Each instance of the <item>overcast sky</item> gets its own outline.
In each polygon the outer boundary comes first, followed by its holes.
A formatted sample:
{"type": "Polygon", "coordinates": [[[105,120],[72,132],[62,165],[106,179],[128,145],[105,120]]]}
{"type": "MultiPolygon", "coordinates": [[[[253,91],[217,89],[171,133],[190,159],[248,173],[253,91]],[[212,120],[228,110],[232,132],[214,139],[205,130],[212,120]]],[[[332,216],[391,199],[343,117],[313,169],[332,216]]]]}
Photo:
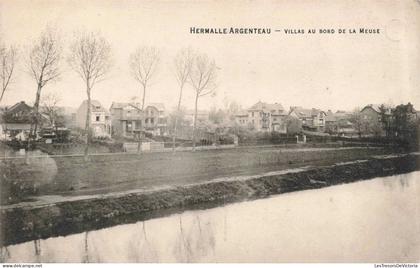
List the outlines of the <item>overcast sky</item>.
{"type": "MultiPolygon", "coordinates": [[[[178,90],[173,73],[173,57],[178,50],[188,46],[206,53],[215,60],[219,68],[217,95],[200,100],[201,108],[208,108],[214,105],[222,105],[224,99],[235,100],[245,108],[258,101],[279,102],[286,108],[297,105],[309,108],[334,109],[350,109],[370,103],[391,103],[412,102],[420,110],[420,2],[416,0],[398,1],[339,1],[234,1],[230,3],[222,1],[83,1],[33,1],[0,0],[0,31],[6,43],[20,45],[20,60],[16,78],[2,104],[13,104],[21,99],[31,103],[35,98],[36,85],[25,72],[25,50],[48,24],[57,26],[62,34],[65,44],[70,43],[72,31],[83,28],[101,32],[110,42],[113,50],[114,66],[107,80],[96,85],[93,90],[93,98],[99,100],[107,109],[113,101],[124,102],[135,96],[141,97],[139,84],[131,77],[128,68],[128,55],[140,45],[151,45],[161,49],[161,63],[155,82],[149,89],[146,102],[163,102],[167,108],[175,107],[178,90]],[[269,35],[204,35],[190,34],[189,27],[210,27],[214,28],[235,27],[261,27],[282,30],[286,29],[353,28],[380,28],[380,34],[286,35],[282,32],[273,32],[269,35]]],[[[83,81],[64,63],[61,81],[46,86],[43,93],[54,92],[61,96],[61,105],[77,107],[86,97],[83,81]]],[[[188,87],[183,102],[189,108],[193,108],[192,89],[188,87]]]]}

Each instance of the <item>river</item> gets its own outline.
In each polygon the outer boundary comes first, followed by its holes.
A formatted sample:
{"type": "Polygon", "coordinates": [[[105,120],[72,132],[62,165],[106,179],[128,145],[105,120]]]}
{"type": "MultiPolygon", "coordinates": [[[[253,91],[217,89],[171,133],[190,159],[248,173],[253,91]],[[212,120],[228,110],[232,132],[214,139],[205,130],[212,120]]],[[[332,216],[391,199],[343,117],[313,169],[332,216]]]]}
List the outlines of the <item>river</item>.
{"type": "Polygon", "coordinates": [[[189,211],[174,215],[77,234],[33,241],[1,248],[1,260],[8,262],[420,262],[420,172],[413,173],[364,181],[314,190],[303,191],[274,196],[269,198],[232,204],[211,209],[189,211]]]}

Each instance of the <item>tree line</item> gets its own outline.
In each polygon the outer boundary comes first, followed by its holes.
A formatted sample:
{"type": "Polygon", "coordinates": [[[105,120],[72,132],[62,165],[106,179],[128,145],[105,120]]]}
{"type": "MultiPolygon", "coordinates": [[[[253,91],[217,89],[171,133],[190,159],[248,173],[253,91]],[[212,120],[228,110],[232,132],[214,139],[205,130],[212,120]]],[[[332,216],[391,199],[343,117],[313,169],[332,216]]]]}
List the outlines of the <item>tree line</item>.
{"type": "MultiPolygon", "coordinates": [[[[87,99],[87,107],[85,130],[86,144],[84,156],[87,160],[92,137],[91,124],[91,94],[96,84],[106,79],[113,65],[112,49],[109,42],[98,32],[80,31],[74,33],[67,50],[65,50],[60,34],[52,27],[47,27],[32,44],[23,57],[26,71],[35,84],[35,99],[28,141],[28,149],[35,138],[40,121],[40,104],[44,87],[59,80],[62,75],[61,65],[64,60],[79,77],[85,88],[87,99]]],[[[217,75],[218,69],[214,60],[210,58],[204,53],[188,48],[182,48],[173,59],[174,77],[178,84],[177,113],[181,109],[183,93],[188,84],[193,91],[195,98],[193,136],[193,147],[195,147],[196,124],[199,99],[206,96],[214,94],[217,86],[217,75]]],[[[128,65],[133,79],[138,82],[141,96],[142,94],[141,111],[145,108],[145,101],[151,82],[155,78],[160,62],[160,52],[156,47],[148,46],[139,46],[129,57],[128,65]]],[[[15,67],[18,60],[16,46],[7,47],[0,36],[0,73],[1,83],[0,104],[6,92],[10,89],[10,85],[15,75],[15,67]]],[[[56,103],[57,99],[47,95],[46,105],[56,103]]],[[[174,123],[173,137],[174,145],[177,128],[177,122],[174,123]]],[[[49,112],[55,112],[52,108],[49,112]]]]}
{"type": "Polygon", "coordinates": [[[392,109],[383,104],[378,107],[379,111],[378,117],[371,118],[367,117],[359,110],[354,111],[350,120],[352,122],[355,129],[360,137],[368,135],[378,138],[379,137],[385,137],[392,140],[402,142],[408,144],[419,144],[420,126],[420,120],[419,115],[410,102],[406,104],[401,104],[392,109]]]}

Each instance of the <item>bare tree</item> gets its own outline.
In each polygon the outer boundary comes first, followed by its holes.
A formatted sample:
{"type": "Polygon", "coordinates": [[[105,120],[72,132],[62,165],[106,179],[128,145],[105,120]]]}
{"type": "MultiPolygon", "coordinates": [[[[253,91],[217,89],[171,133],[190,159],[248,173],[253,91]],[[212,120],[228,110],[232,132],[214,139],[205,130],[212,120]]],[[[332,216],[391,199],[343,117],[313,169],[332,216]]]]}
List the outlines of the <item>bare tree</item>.
{"type": "Polygon", "coordinates": [[[110,69],[111,65],[111,49],[107,40],[98,33],[88,32],[81,32],[75,35],[75,39],[71,45],[69,56],[67,60],[72,69],[82,78],[86,86],[87,100],[87,110],[85,127],[86,133],[86,145],[84,153],[86,161],[88,158],[89,146],[91,139],[91,131],[90,127],[91,123],[91,91],[95,84],[103,80],[110,69]]]}
{"type": "Polygon", "coordinates": [[[358,108],[355,108],[352,114],[351,113],[350,121],[353,125],[353,126],[357,133],[360,139],[362,136],[363,131],[364,133],[364,121],[365,121],[362,114],[361,113],[360,108],[356,107],[358,108]]]}
{"type": "Polygon", "coordinates": [[[39,115],[39,106],[42,89],[49,83],[57,81],[60,75],[60,62],[62,55],[62,47],[56,31],[49,27],[43,32],[42,32],[39,38],[30,49],[28,63],[28,67],[29,73],[36,83],[37,87],[33,114],[34,114],[31,126],[28,142],[28,150],[30,147],[31,138],[36,135],[40,116],[39,115]]]}
{"type": "Polygon", "coordinates": [[[206,54],[196,54],[194,58],[191,70],[190,69],[189,75],[190,81],[194,89],[195,97],[194,121],[193,124],[193,138],[192,136],[193,144],[193,150],[195,150],[196,140],[195,141],[196,135],[197,113],[198,101],[200,97],[202,97],[215,94],[217,74],[217,68],[214,60],[210,60],[206,54]]]}
{"type": "Polygon", "coordinates": [[[175,149],[175,142],[178,123],[178,119],[181,107],[182,97],[184,87],[188,80],[193,61],[193,53],[192,49],[188,48],[184,48],[178,52],[175,58],[174,62],[175,70],[175,74],[179,87],[179,92],[177,109],[174,123],[173,136],[173,152],[175,149]]]}
{"type": "Polygon", "coordinates": [[[53,126],[58,127],[60,114],[58,104],[60,102],[60,98],[55,94],[52,93],[44,95],[41,99],[41,112],[48,120],[51,126],[53,126]]]}
{"type": "Polygon", "coordinates": [[[129,64],[133,77],[141,84],[143,91],[142,104],[141,109],[144,110],[146,91],[147,88],[150,84],[151,80],[155,76],[156,72],[160,59],[160,57],[158,49],[154,47],[148,47],[144,46],[139,48],[133,53],[130,55],[129,64]]]}
{"type": "Polygon", "coordinates": [[[17,59],[17,52],[15,47],[11,46],[10,48],[6,48],[3,44],[0,44],[0,73],[1,83],[0,104],[2,100],[6,91],[11,83],[14,70],[17,59]]]}

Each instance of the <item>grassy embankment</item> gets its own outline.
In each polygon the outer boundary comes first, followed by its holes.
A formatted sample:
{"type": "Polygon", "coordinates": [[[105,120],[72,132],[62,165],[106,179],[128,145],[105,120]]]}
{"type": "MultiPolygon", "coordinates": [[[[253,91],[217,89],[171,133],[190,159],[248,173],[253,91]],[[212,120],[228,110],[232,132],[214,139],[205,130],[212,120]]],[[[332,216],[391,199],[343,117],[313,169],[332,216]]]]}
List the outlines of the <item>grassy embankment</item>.
{"type": "Polygon", "coordinates": [[[40,206],[30,206],[4,207],[0,208],[1,222],[0,243],[4,245],[59,235],[63,235],[101,228],[118,224],[133,222],[188,209],[210,207],[232,202],[266,197],[270,195],[300,190],[314,189],[333,185],[378,177],[411,172],[420,168],[420,155],[407,155],[398,157],[381,159],[373,158],[367,160],[321,167],[313,167],[302,171],[282,174],[270,174],[262,176],[251,176],[247,178],[209,181],[181,186],[177,186],[145,191],[140,190],[126,194],[110,194],[106,196],[97,195],[77,200],[40,206]]]}
{"type": "Polygon", "coordinates": [[[373,155],[384,154],[390,152],[386,149],[374,148],[342,148],[338,150],[332,150],[332,148],[313,148],[289,149],[268,147],[266,148],[243,148],[197,152],[157,153],[138,155],[120,154],[91,156],[90,162],[85,162],[81,156],[71,157],[59,157],[49,156],[30,159],[30,163],[26,165],[24,159],[16,159],[0,160],[1,196],[1,204],[7,204],[30,200],[33,196],[50,194],[71,195],[101,194],[112,192],[130,190],[139,188],[148,189],[153,187],[173,185],[183,185],[191,183],[210,181],[216,178],[240,175],[258,174],[264,172],[310,165],[326,165],[344,161],[363,159],[373,155]]]}

